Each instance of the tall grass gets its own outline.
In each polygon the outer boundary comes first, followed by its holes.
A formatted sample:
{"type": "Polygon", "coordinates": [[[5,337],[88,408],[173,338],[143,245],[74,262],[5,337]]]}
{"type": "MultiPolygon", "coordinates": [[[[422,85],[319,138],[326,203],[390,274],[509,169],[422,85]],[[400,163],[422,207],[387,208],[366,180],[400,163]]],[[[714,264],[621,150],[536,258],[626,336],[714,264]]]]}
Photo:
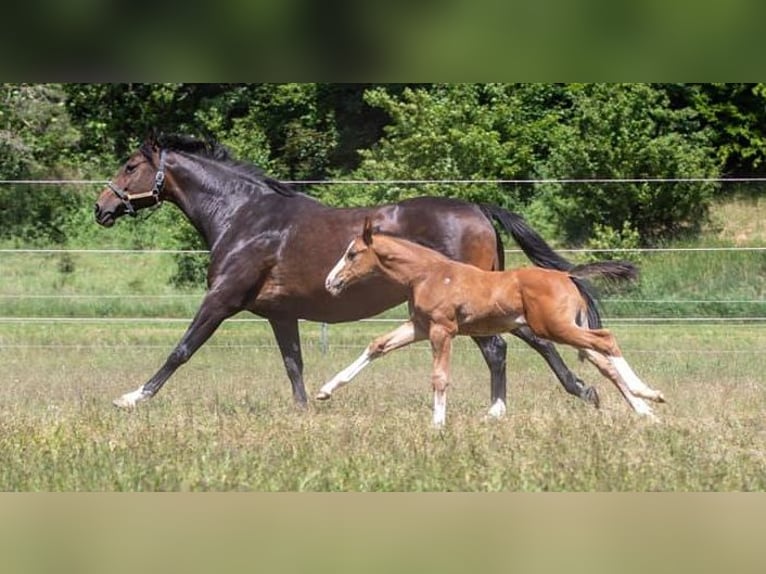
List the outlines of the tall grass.
{"type": "MultiPolygon", "coordinates": [[[[573,353],[564,353],[569,363],[599,388],[604,404],[600,412],[565,394],[535,354],[510,340],[510,413],[504,420],[487,420],[488,377],[480,356],[467,339],[458,341],[448,402],[448,425],[441,432],[430,427],[429,353],[427,345],[417,345],[378,362],[327,403],[311,403],[307,412],[296,411],[276,349],[265,326],[234,324],[226,327],[149,402],[130,412],[113,410],[108,400],[138,386],[158,367],[178,334],[164,327],[60,326],[43,336],[29,325],[2,325],[3,341],[11,337],[22,346],[1,351],[5,383],[0,390],[0,490],[112,491],[120,490],[397,491],[459,491],[760,490],[766,487],[766,428],[763,424],[766,390],[762,383],[764,333],[758,326],[616,327],[625,354],[640,375],[667,395],[669,403],[656,408],[662,422],[653,425],[632,414],[617,393],[591,368],[578,366],[573,353]]],[[[309,392],[357,355],[361,345],[336,345],[323,355],[314,330],[308,328],[305,352],[309,392]]]]}
{"type": "MultiPolygon", "coordinates": [[[[634,287],[604,293],[606,324],[614,329],[626,356],[641,377],[665,393],[669,403],[656,408],[662,422],[653,425],[631,413],[616,391],[589,366],[579,364],[573,351],[563,350],[567,362],[599,389],[604,404],[599,412],[564,393],[538,355],[509,337],[509,415],[501,421],[487,419],[489,373],[469,339],[457,341],[446,429],[432,430],[428,345],[419,344],[376,363],[327,403],[311,403],[305,413],[296,409],[274,340],[267,324],[228,322],[168,383],[158,396],[131,412],[113,410],[111,399],[144,383],[165,359],[200,302],[201,289],[178,290],[169,284],[175,265],[171,255],[59,254],[0,254],[0,317],[177,318],[180,322],[0,322],[0,490],[109,491],[161,490],[358,491],[532,491],[763,490],[766,486],[764,350],[766,334],[761,323],[626,324],[610,320],[628,317],[765,317],[766,259],[762,252],[697,252],[642,255],[642,280],[634,287]]],[[[324,347],[320,325],[302,323],[307,388],[310,394],[355,357],[372,337],[393,325],[368,322],[329,326],[329,349],[324,347]]],[[[734,245],[728,231],[708,235],[706,245],[734,245]]],[[[384,316],[403,318],[405,309],[396,308],[384,316]]],[[[749,245],[764,244],[755,231],[749,245]]],[[[514,253],[508,264],[523,264],[514,253]]]]}

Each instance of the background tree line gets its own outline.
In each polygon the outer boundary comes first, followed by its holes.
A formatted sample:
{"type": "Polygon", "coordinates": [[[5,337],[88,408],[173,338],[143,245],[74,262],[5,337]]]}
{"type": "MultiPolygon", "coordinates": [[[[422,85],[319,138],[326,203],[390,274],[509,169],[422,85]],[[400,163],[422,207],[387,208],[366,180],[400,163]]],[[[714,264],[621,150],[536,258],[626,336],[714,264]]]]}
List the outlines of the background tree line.
{"type": "MultiPolygon", "coordinates": [[[[368,179],[377,180],[448,179],[504,180],[517,179],[705,178],[762,175],[766,167],[766,84],[303,84],[0,84],[0,179],[57,178],[107,179],[149,131],[181,132],[215,139],[228,146],[237,157],[253,161],[277,177],[287,179],[368,179]]],[[[549,183],[532,184],[411,185],[397,184],[313,186],[304,190],[335,206],[386,202],[421,194],[446,195],[496,203],[522,213],[550,239],[571,245],[596,244],[627,246],[656,244],[698,230],[714,197],[733,188],[705,182],[673,183],[549,183]]],[[[83,241],[95,227],[91,220],[92,190],[1,185],[0,190],[0,237],[22,243],[83,241]]],[[[163,215],[157,225],[121,237],[140,247],[164,227],[178,246],[195,246],[194,234],[174,215],[163,215]]]]}

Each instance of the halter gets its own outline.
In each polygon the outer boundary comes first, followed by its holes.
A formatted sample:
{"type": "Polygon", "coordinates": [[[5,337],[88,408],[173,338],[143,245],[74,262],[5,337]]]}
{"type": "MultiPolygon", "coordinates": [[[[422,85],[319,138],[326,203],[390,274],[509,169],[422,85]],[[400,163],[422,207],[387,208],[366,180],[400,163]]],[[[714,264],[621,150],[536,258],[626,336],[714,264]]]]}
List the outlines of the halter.
{"type": "Polygon", "coordinates": [[[138,193],[131,193],[127,192],[127,188],[118,188],[111,180],[106,184],[109,188],[123,203],[128,214],[132,217],[136,217],[137,211],[140,207],[137,208],[133,206],[132,201],[151,197],[154,201],[153,206],[158,207],[163,203],[159,196],[163,188],[165,179],[165,157],[166,153],[164,149],[160,151],[160,158],[158,170],[155,175],[154,187],[149,191],[138,193]]]}

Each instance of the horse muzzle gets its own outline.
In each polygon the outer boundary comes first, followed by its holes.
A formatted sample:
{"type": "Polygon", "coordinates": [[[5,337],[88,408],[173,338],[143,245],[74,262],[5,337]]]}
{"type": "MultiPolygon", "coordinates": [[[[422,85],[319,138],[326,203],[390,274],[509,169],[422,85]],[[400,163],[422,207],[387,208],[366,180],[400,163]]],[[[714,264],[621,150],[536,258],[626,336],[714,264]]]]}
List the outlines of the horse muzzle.
{"type": "Polygon", "coordinates": [[[116,220],[115,212],[108,210],[103,209],[96,203],[94,212],[95,218],[97,223],[102,226],[107,228],[113,226],[116,220]]]}
{"type": "Polygon", "coordinates": [[[345,284],[343,280],[337,277],[328,276],[325,282],[325,286],[326,290],[330,292],[334,296],[339,296],[345,288],[345,284]]]}

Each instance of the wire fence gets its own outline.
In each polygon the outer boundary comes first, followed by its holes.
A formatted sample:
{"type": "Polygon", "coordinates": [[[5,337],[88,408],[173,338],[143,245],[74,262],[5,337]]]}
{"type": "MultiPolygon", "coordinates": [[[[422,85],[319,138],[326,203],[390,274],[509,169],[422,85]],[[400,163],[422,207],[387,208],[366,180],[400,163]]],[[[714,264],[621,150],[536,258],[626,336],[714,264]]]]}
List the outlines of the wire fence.
{"type": "MultiPolygon", "coordinates": [[[[488,184],[508,185],[638,183],[647,184],[690,183],[753,184],[766,183],[766,177],[680,177],[676,178],[551,178],[529,179],[399,179],[381,180],[345,179],[323,180],[283,180],[284,183],[299,186],[345,185],[447,185],[488,184]]],[[[757,311],[740,316],[651,316],[607,318],[605,322],[627,327],[642,328],[649,324],[683,327],[693,324],[725,325],[766,323],[766,316],[758,313],[758,307],[766,305],[766,300],[757,298],[719,299],[697,298],[676,299],[670,298],[635,299],[625,298],[604,298],[603,303],[612,304],[694,306],[741,305],[757,311]]],[[[116,293],[58,293],[0,292],[0,301],[10,304],[26,301],[56,301],[67,302],[124,300],[129,301],[190,301],[202,299],[203,293],[172,293],[152,294],[116,293]]],[[[192,317],[138,316],[107,317],[36,315],[15,316],[11,315],[0,315],[0,324],[53,325],[76,324],[112,325],[127,324],[155,325],[188,323],[192,317]]],[[[1,248],[0,253],[0,270],[3,255],[124,255],[128,256],[173,255],[206,255],[208,250],[179,249],[14,248],[1,248]]],[[[562,253],[572,254],[625,253],[647,255],[666,253],[719,253],[723,255],[741,253],[761,253],[766,251],[766,246],[732,247],[687,247],[576,249],[557,249],[562,253]]],[[[93,179],[25,179],[21,180],[0,180],[0,185],[34,186],[61,186],[69,191],[74,186],[102,186],[107,180],[93,179]]],[[[405,320],[403,316],[363,319],[363,323],[380,324],[395,324],[405,320]]],[[[234,317],[226,323],[265,323],[266,319],[234,317]]],[[[18,348],[14,342],[7,343],[0,339],[0,348],[18,348]]],[[[521,249],[505,249],[507,255],[521,254],[521,249]]],[[[45,348],[71,348],[67,345],[50,345],[45,348]]],[[[324,326],[321,331],[326,334],[328,329],[324,326]]],[[[71,345],[79,349],[83,345],[71,345]]]]}
{"type": "MultiPolygon", "coordinates": [[[[588,184],[639,183],[652,184],[687,183],[766,183],[766,177],[689,177],[655,178],[640,177],[632,178],[524,178],[464,179],[455,178],[449,179],[381,179],[370,180],[366,179],[318,179],[280,180],[283,184],[303,186],[328,185],[459,185],[482,184],[488,185],[495,184],[505,185],[564,184],[588,184]]],[[[105,179],[0,179],[0,185],[28,185],[32,186],[71,185],[104,185],[109,181],[105,179]]]]}

